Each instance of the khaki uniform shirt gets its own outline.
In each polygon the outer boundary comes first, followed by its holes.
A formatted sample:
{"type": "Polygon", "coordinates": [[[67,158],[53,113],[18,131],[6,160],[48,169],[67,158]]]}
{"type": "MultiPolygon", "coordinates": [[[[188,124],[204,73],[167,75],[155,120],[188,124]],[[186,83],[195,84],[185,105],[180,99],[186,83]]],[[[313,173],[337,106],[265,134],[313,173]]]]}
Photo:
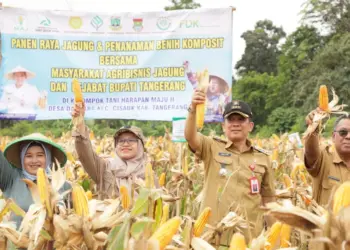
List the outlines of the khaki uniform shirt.
{"type": "MultiPolygon", "coordinates": [[[[194,153],[204,161],[205,169],[205,178],[203,190],[204,194],[201,206],[201,211],[206,207],[211,207],[212,213],[208,223],[214,226],[226,216],[229,211],[233,211],[237,208],[242,212],[247,215],[248,219],[253,225],[250,233],[252,237],[258,236],[261,232],[263,228],[263,212],[259,209],[262,204],[262,197],[271,197],[275,195],[274,180],[274,176],[269,157],[264,151],[252,146],[249,140],[248,142],[249,150],[241,153],[235,148],[232,142],[223,140],[219,138],[211,138],[200,134],[200,144],[199,149],[194,153]],[[258,180],[260,188],[260,193],[256,194],[251,194],[250,183],[249,179],[254,175],[258,180]],[[224,177],[220,176],[219,172],[221,168],[225,168],[230,175],[224,177]],[[253,163],[255,167],[253,172],[250,167],[253,163]]],[[[232,231],[221,237],[221,245],[229,245],[232,234],[232,231]]],[[[245,231],[246,241],[250,240],[249,234],[245,231]]]]}
{"type": "Polygon", "coordinates": [[[342,161],[335,149],[331,150],[331,146],[328,146],[321,150],[320,158],[318,158],[313,166],[307,166],[305,161],[306,166],[308,171],[313,178],[313,199],[315,199],[317,203],[323,206],[327,205],[332,192],[333,188],[336,188],[344,182],[350,179],[350,168],[347,168],[346,164],[342,161]]]}

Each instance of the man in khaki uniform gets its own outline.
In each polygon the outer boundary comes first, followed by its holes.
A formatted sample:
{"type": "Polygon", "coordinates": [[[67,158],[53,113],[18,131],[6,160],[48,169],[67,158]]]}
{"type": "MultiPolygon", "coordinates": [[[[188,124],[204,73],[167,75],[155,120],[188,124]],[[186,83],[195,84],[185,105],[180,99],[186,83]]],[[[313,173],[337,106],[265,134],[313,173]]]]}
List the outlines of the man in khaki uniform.
{"type": "MultiPolygon", "coordinates": [[[[304,156],[305,165],[308,171],[313,178],[313,198],[322,206],[327,205],[333,189],[344,182],[350,180],[350,115],[343,115],[338,118],[335,123],[332,138],[334,146],[334,150],[329,146],[320,148],[319,137],[319,132],[317,128],[310,136],[306,138],[305,145],[305,158],[304,156]]],[[[306,124],[311,124],[316,111],[312,111],[306,118],[306,124]]]]}
{"type": "MultiPolygon", "coordinates": [[[[185,137],[190,147],[195,154],[204,161],[205,168],[204,195],[201,206],[201,212],[205,207],[209,207],[213,210],[208,223],[215,227],[226,215],[230,211],[234,211],[238,207],[242,213],[246,214],[249,220],[253,225],[249,233],[245,232],[246,239],[247,243],[251,240],[250,236],[255,237],[259,235],[263,228],[263,212],[258,208],[265,203],[273,201],[275,196],[274,181],[274,176],[269,157],[264,151],[253,146],[247,138],[254,125],[252,121],[252,113],[249,105],[241,101],[233,101],[225,106],[224,115],[224,120],[222,127],[227,139],[213,138],[202,135],[196,131],[196,105],[204,102],[205,96],[203,92],[195,90],[186,123],[185,130],[185,137]]],[[[224,234],[221,239],[221,246],[228,246],[230,242],[232,231],[224,234]]]]}

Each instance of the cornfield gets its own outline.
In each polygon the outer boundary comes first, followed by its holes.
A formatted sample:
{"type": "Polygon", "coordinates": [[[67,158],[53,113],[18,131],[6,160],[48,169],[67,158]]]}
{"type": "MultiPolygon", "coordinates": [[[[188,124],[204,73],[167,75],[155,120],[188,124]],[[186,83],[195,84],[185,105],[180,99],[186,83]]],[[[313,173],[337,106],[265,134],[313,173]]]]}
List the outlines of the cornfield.
{"type": "MultiPolygon", "coordinates": [[[[207,243],[218,237],[217,233],[231,228],[236,232],[232,238],[230,249],[338,249],[345,248],[350,237],[347,232],[350,228],[347,213],[350,209],[349,189],[350,185],[346,183],[339,187],[332,198],[329,207],[320,207],[312,198],[312,190],[311,179],[304,166],[302,148],[295,142],[289,140],[288,133],[280,136],[275,135],[268,139],[251,138],[253,144],[269,151],[275,174],[278,202],[268,204],[264,210],[278,220],[269,230],[261,232],[260,236],[247,243],[240,231],[249,224],[243,215],[231,210],[215,227],[205,224],[212,211],[208,207],[199,215],[204,169],[203,163],[195,157],[184,143],[172,143],[170,134],[167,130],[164,136],[156,138],[148,137],[145,144],[150,160],[146,168],[146,179],[136,181],[132,188],[137,195],[130,195],[125,187],[121,187],[120,196],[111,199],[99,200],[96,186],[81,166],[74,148],[74,141],[68,132],[58,139],[52,139],[64,147],[68,156],[68,161],[64,168],[51,170],[50,183],[44,171],[39,171],[37,184],[27,181],[35,202],[26,213],[11,200],[4,198],[0,200],[0,249],[12,248],[43,249],[188,249],[216,249],[217,246],[207,243]],[[63,205],[58,191],[65,181],[71,182],[72,190],[67,194],[73,202],[63,205]],[[11,214],[22,216],[23,220],[19,230],[11,220],[11,214]],[[155,187],[154,182],[150,179],[155,175],[159,177],[159,187],[155,187]]],[[[106,158],[114,156],[113,137],[96,138],[91,132],[90,137],[96,154],[106,158]]],[[[4,138],[2,147],[15,138],[4,138]]],[[[322,139],[322,144],[331,144],[330,140],[322,139]]]]}

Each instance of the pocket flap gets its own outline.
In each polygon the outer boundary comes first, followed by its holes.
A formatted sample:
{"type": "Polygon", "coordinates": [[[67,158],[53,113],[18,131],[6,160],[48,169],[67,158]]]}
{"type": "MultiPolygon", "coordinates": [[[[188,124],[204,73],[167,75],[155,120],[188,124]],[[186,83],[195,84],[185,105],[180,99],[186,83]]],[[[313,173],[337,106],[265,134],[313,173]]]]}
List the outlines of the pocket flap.
{"type": "Polygon", "coordinates": [[[222,156],[218,155],[216,155],[214,156],[215,162],[216,160],[219,164],[230,165],[231,165],[233,161],[232,157],[222,156]]]}

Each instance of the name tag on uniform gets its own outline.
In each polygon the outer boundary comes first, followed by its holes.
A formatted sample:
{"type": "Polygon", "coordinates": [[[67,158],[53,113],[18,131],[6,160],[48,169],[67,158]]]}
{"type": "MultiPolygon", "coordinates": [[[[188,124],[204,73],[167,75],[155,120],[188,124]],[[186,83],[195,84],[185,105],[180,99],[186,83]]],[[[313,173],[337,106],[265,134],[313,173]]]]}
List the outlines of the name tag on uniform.
{"type": "Polygon", "coordinates": [[[250,183],[251,194],[258,194],[260,193],[260,189],[258,179],[254,176],[249,179],[250,183]]]}
{"type": "Polygon", "coordinates": [[[227,157],[231,156],[231,153],[219,152],[219,156],[223,156],[227,157]]]}

